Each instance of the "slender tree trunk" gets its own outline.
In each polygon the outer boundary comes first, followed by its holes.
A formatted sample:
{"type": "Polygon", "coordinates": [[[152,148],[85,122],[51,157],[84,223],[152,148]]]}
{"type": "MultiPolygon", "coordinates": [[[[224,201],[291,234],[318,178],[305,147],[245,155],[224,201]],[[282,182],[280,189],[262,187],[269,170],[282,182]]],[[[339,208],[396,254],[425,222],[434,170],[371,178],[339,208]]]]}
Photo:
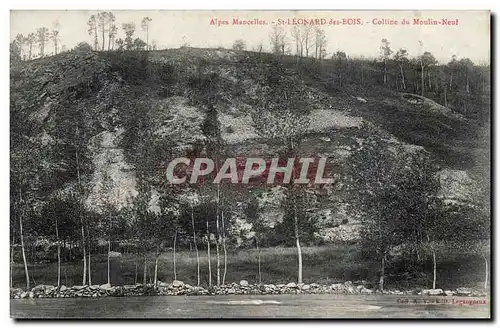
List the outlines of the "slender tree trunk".
{"type": "MultiPolygon", "coordinates": [[[[78,213],[80,218],[81,230],[82,242],[83,264],[83,270],[82,285],[86,285],[87,264],[86,259],[86,242],[84,230],[84,224],[83,220],[82,213],[78,213]]],[[[78,183],[80,191],[81,193],[81,181],[79,167],[79,157],[78,150],[75,151],[76,164],[78,183]]]]}
{"type": "Polygon", "coordinates": [[[224,211],[221,212],[222,230],[222,241],[223,245],[224,261],[224,268],[222,280],[222,284],[225,285],[226,276],[227,272],[227,256],[226,239],[225,228],[224,211]]]}
{"type": "Polygon", "coordinates": [[[385,268],[385,253],[382,257],[381,264],[381,270],[379,282],[379,290],[382,291],[384,290],[384,286],[385,268]]]}
{"type": "Polygon", "coordinates": [[[453,74],[453,72],[450,72],[450,76],[449,89],[451,92],[452,88],[453,74]]]}
{"type": "Polygon", "coordinates": [[[483,255],[483,256],[485,263],[485,274],[484,289],[487,290],[488,286],[488,277],[489,273],[488,268],[488,261],[487,257],[483,255]]]}
{"type": "Polygon", "coordinates": [[[220,236],[219,223],[219,219],[217,216],[217,228],[216,247],[216,272],[217,282],[217,286],[220,286],[221,279],[220,274],[220,250],[219,252],[220,246],[219,248],[220,242],[220,236]]]}
{"type": "Polygon", "coordinates": [[[97,21],[96,24],[94,27],[94,45],[95,51],[98,51],[98,36],[97,25],[97,21]]]}
{"type": "Polygon", "coordinates": [[[103,21],[102,30],[102,44],[101,51],[104,51],[105,47],[105,32],[104,27],[105,25],[103,21]]]}
{"type": "Polygon", "coordinates": [[[220,286],[221,282],[220,262],[220,251],[219,240],[216,240],[216,272],[217,286],[220,286]]]}
{"type": "Polygon", "coordinates": [[[193,237],[193,241],[195,249],[197,262],[197,285],[199,288],[200,284],[200,266],[199,253],[196,240],[196,236],[194,218],[194,211],[192,203],[191,205],[191,218],[193,237]]]}
{"type": "Polygon", "coordinates": [[[59,237],[58,228],[58,224],[57,215],[55,218],[55,230],[56,234],[57,250],[58,267],[57,270],[57,287],[60,287],[61,283],[61,250],[59,237]]]}
{"type": "Polygon", "coordinates": [[[302,283],[302,275],[303,271],[302,262],[302,254],[300,242],[299,238],[298,219],[296,211],[297,211],[296,206],[295,208],[294,219],[296,244],[297,249],[298,261],[298,284],[302,283]]]}
{"type": "Polygon", "coordinates": [[[432,250],[433,262],[433,287],[431,288],[435,289],[436,287],[436,275],[437,271],[436,264],[436,254],[434,249],[432,250]]]}
{"type": "Polygon", "coordinates": [[[445,107],[449,107],[447,105],[447,89],[445,85],[444,90],[444,97],[445,107]]]}
{"type": "Polygon", "coordinates": [[[144,252],[144,259],[143,276],[143,286],[145,287],[147,284],[147,259],[146,252],[144,252]]]}
{"type": "Polygon", "coordinates": [[[207,248],[208,266],[208,276],[209,286],[212,286],[212,279],[211,260],[210,235],[209,228],[209,224],[208,220],[206,220],[207,238],[207,248]]]}
{"type": "Polygon", "coordinates": [[[83,274],[82,285],[86,285],[87,266],[87,262],[86,257],[87,257],[86,253],[85,238],[83,222],[82,218],[81,221],[81,228],[82,242],[83,260],[83,274]]]}
{"type": "Polygon", "coordinates": [[[468,95],[470,94],[470,90],[469,79],[468,73],[466,76],[466,91],[468,95]]]}
{"type": "Polygon", "coordinates": [[[258,254],[258,267],[259,285],[263,284],[262,283],[261,266],[261,254],[258,240],[256,237],[256,246],[258,254]]]}
{"type": "Polygon", "coordinates": [[[15,241],[14,237],[14,233],[12,231],[12,240],[10,252],[10,288],[14,287],[13,286],[13,275],[14,257],[14,245],[15,241]]]}
{"type": "Polygon", "coordinates": [[[403,89],[406,89],[405,80],[404,72],[403,67],[403,65],[400,65],[400,69],[401,73],[402,83],[403,89]]]}
{"type": "Polygon", "coordinates": [[[138,268],[137,259],[135,262],[135,277],[134,284],[137,284],[138,280],[138,268]]]}
{"type": "Polygon", "coordinates": [[[220,200],[220,184],[217,184],[217,193],[216,224],[216,272],[217,286],[220,286],[221,279],[220,274],[220,254],[219,249],[221,237],[219,220],[220,220],[219,212],[220,200]]]}
{"type": "Polygon", "coordinates": [[[28,269],[27,260],[25,252],[24,238],[23,231],[23,219],[21,214],[19,218],[20,229],[20,233],[21,247],[23,260],[25,272],[26,282],[26,291],[29,291],[30,289],[30,282],[28,269]]]}
{"type": "Polygon", "coordinates": [[[159,255],[161,254],[157,253],[155,261],[154,276],[154,289],[157,290],[158,284],[158,269],[159,255]]]}
{"type": "Polygon", "coordinates": [[[178,231],[176,228],[174,236],[173,251],[173,268],[174,280],[177,280],[176,269],[176,249],[177,237],[178,231]]]}
{"type": "Polygon", "coordinates": [[[423,98],[424,94],[424,66],[422,62],[421,63],[421,95],[423,98]]]}
{"type": "Polygon", "coordinates": [[[431,74],[429,68],[428,70],[428,80],[429,90],[433,89],[432,88],[431,79],[431,74]]]}
{"type": "MultiPolygon", "coordinates": [[[[111,285],[110,272],[110,261],[111,243],[111,236],[112,222],[111,215],[109,215],[109,221],[108,240],[108,245],[107,264],[107,281],[108,285],[111,285]]],[[[104,46],[104,33],[103,35],[103,48],[104,46]]]]}
{"type": "Polygon", "coordinates": [[[88,249],[88,284],[91,285],[92,285],[91,272],[91,248],[89,244],[88,249]]]}
{"type": "Polygon", "coordinates": [[[387,83],[387,60],[384,59],[384,85],[388,84],[387,83]]]}
{"type": "Polygon", "coordinates": [[[110,258],[111,246],[110,235],[108,238],[108,243],[107,266],[107,284],[110,285],[111,285],[110,272],[110,258]]]}

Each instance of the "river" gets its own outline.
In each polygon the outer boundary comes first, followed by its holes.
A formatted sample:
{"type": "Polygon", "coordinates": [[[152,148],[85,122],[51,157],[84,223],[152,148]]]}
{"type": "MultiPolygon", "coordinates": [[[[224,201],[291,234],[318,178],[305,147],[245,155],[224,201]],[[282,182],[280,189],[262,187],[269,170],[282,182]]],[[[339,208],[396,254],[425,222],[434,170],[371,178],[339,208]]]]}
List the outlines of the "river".
{"type": "Polygon", "coordinates": [[[430,297],[383,295],[234,295],[230,296],[164,296],[84,298],[11,299],[11,317],[16,318],[161,318],[325,318],[490,318],[490,298],[430,297]],[[470,305],[442,304],[442,299],[453,300],[482,300],[487,305],[470,305]],[[406,299],[411,300],[408,304],[401,302],[406,299]],[[418,304],[413,304],[415,298],[418,304]]]}

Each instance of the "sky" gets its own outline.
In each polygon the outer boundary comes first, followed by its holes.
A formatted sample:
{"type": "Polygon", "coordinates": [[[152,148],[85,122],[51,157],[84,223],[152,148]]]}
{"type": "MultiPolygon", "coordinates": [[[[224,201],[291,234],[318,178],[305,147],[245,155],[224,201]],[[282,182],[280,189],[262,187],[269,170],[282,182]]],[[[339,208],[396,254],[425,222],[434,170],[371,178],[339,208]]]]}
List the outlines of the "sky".
{"type": "MultiPolygon", "coordinates": [[[[230,48],[235,39],[244,39],[249,50],[262,43],[265,50],[270,50],[269,37],[273,25],[281,22],[300,23],[300,19],[323,19],[324,25],[319,25],[325,31],[328,42],[327,47],[328,55],[340,50],[346,52],[349,56],[374,58],[379,56],[379,50],[382,38],[387,39],[394,51],[400,48],[407,49],[411,57],[417,56],[424,51],[430,51],[440,63],[447,63],[454,54],[459,58],[470,58],[473,62],[486,64],[490,63],[490,11],[253,11],[166,11],[110,10],[116,15],[119,32],[118,37],[125,37],[121,27],[122,23],[135,22],[137,28],[135,36],[145,39],[145,34],[140,27],[141,18],[149,16],[152,20],[148,39],[153,40],[162,48],[178,48],[183,42],[195,47],[219,47],[230,48]],[[418,18],[426,23],[429,19],[440,23],[444,19],[459,25],[416,25],[414,20],[418,18]],[[233,25],[233,18],[264,21],[264,25],[233,25]],[[357,25],[329,24],[346,19],[352,22],[359,21],[357,25]],[[218,22],[228,21],[228,25],[210,25],[216,18],[218,22]],[[390,21],[396,21],[399,25],[389,25],[390,21]],[[409,24],[402,25],[403,19],[407,20],[409,24]]],[[[87,31],[87,21],[90,15],[98,12],[85,10],[51,11],[15,10],[10,13],[10,41],[19,33],[26,35],[43,26],[51,29],[59,25],[60,43],[70,49],[80,42],[85,41],[92,45],[92,40],[87,31]]],[[[281,25],[288,33],[288,41],[292,43],[291,34],[292,25],[281,25]]]]}

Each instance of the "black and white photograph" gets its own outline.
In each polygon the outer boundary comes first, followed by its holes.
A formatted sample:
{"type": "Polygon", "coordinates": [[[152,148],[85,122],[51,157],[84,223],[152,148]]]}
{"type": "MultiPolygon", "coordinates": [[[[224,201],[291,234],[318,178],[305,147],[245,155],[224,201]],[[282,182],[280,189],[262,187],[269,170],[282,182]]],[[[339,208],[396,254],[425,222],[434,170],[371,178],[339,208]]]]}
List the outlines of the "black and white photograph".
{"type": "Polygon", "coordinates": [[[456,319],[492,319],[491,142],[492,133],[491,12],[487,10],[102,10],[18,10],[10,10],[9,57],[9,137],[10,157],[9,260],[10,316],[14,319],[456,319]]]}

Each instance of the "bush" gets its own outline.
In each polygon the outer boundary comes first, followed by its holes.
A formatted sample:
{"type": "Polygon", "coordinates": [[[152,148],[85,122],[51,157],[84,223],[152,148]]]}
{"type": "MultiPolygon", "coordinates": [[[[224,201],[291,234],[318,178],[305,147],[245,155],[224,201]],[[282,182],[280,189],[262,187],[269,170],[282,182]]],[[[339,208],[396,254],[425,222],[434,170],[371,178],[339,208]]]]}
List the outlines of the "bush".
{"type": "Polygon", "coordinates": [[[246,44],[244,40],[240,39],[239,39],[235,41],[234,40],[233,47],[232,45],[233,50],[237,50],[241,51],[246,50],[246,44]]]}
{"type": "Polygon", "coordinates": [[[149,79],[150,75],[149,67],[148,52],[144,51],[125,51],[123,52],[107,52],[106,54],[110,60],[112,70],[118,72],[123,79],[133,85],[141,84],[142,83],[149,79]]]}
{"type": "Polygon", "coordinates": [[[75,45],[74,51],[81,52],[89,52],[93,51],[92,47],[86,42],[80,42],[76,47],[75,45]]]}

